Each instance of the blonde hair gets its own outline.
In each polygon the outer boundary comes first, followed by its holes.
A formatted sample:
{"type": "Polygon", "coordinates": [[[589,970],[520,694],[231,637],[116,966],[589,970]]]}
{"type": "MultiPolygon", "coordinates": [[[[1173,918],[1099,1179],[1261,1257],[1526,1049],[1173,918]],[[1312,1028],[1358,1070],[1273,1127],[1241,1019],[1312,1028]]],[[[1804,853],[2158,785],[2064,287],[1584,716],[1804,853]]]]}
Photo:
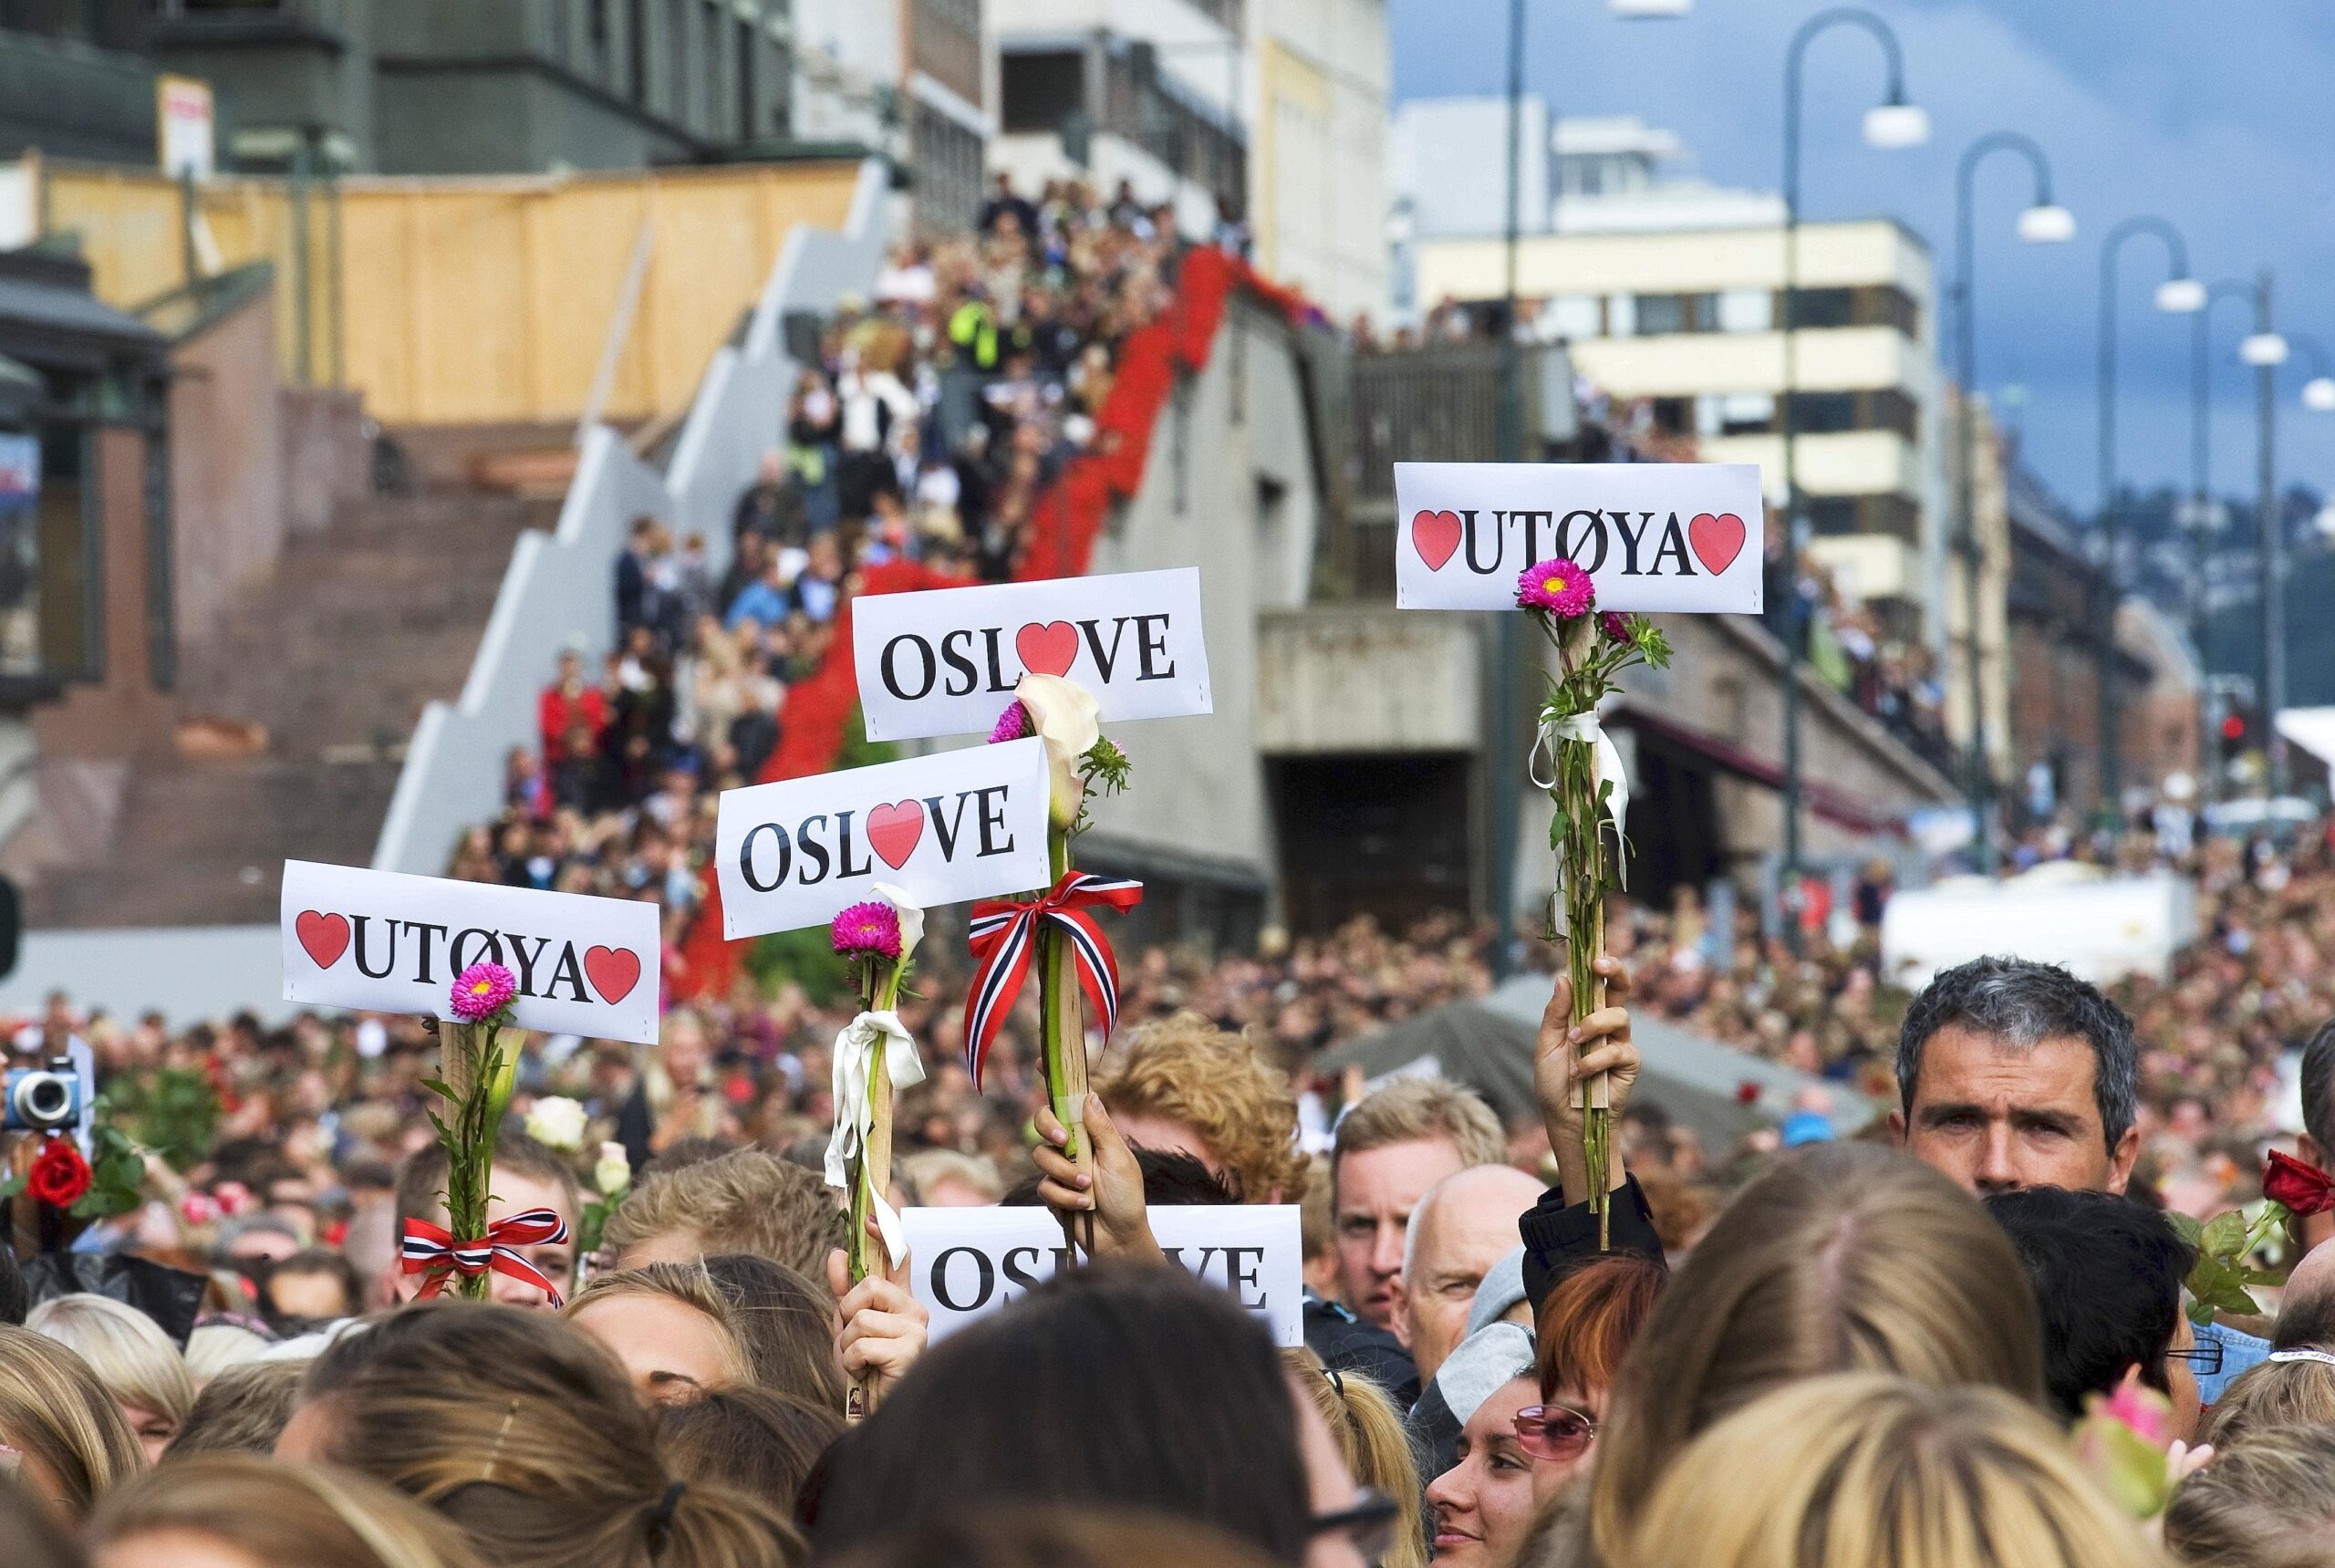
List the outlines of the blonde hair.
{"type": "Polygon", "coordinates": [[[744,1148],[669,1170],[650,1170],[607,1220],[603,1246],[619,1254],[659,1236],[679,1233],[695,1237],[704,1255],[745,1251],[783,1262],[815,1281],[825,1280],[828,1251],[845,1245],[848,1221],[818,1175],[760,1148],[744,1148]]]}
{"type": "Polygon", "coordinates": [[[496,1568],[645,1568],[653,1559],[658,1568],[787,1568],[801,1559],[802,1539],[773,1506],[718,1486],[680,1484],[657,1453],[651,1424],[615,1361],[564,1318],[483,1303],[439,1301],[391,1314],[327,1349],[311,1367],[306,1394],[327,1407],[328,1458],[380,1480],[448,1515],[496,1568]]]}
{"type": "Polygon", "coordinates": [[[1313,1158],[1310,1161],[1300,1197],[1302,1255],[1305,1262],[1329,1256],[1335,1251],[1336,1235],[1332,1181],[1327,1160],[1313,1158]]]}
{"type": "Polygon", "coordinates": [[[2136,1527],[2077,1465],[2060,1429],[2030,1405],[1990,1387],[1934,1387],[1902,1376],[1849,1374],[1814,1378],[1778,1390],[1712,1426],[1667,1468],[1624,1550],[1608,1557],[1614,1568],[1970,1568],[1999,1563],[2027,1568],[2132,1568],[2159,1561],[2136,1527]]]}
{"type": "Polygon", "coordinates": [[[2295,1425],[2335,1425],[2335,1367],[2311,1359],[2289,1361],[2265,1361],[2230,1381],[2207,1411],[2198,1439],[2222,1451],[2251,1433],[2265,1428],[2295,1425]]]}
{"type": "Polygon", "coordinates": [[[62,1491],[56,1501],[75,1520],[84,1517],[97,1498],[143,1469],[143,1453],[109,1391],[82,1358],[59,1342],[19,1325],[0,1324],[0,1440],[37,1462],[62,1491]]]}
{"type": "Polygon", "coordinates": [[[1210,1156],[1233,1177],[1241,1201],[1263,1202],[1277,1193],[1283,1201],[1295,1197],[1304,1179],[1307,1159],[1297,1145],[1297,1105],[1286,1075],[1263,1063],[1250,1039],[1219,1029],[1197,1013],[1186,1012],[1138,1029],[1110,1056],[1095,1089],[1113,1113],[1153,1116],[1191,1127],[1210,1156]]]}
{"type": "Polygon", "coordinates": [[[1894,1372],[1932,1386],[1987,1385],[2039,1405],[2044,1393],[2039,1327],[2027,1276],[2009,1241],[1977,1201],[1943,1176],[1905,1156],[1863,1144],[1825,1145],[1782,1159],[1737,1197],[1667,1285],[1628,1355],[1611,1395],[1593,1482],[1592,1523],[1596,1547],[1610,1554],[1628,1535],[1655,1485],[1691,1438],[1738,1408],[1787,1383],[1841,1371],[1894,1372]]]}
{"type": "Polygon", "coordinates": [[[750,1355],[732,1303],[700,1262],[694,1264],[655,1263],[597,1276],[565,1305],[562,1315],[572,1320],[595,1303],[617,1297],[636,1297],[666,1300],[697,1312],[718,1329],[730,1384],[751,1382],[753,1373],[750,1355]]]}
{"type": "Polygon", "coordinates": [[[1374,1488],[1396,1501],[1400,1511],[1391,1542],[1381,1563],[1384,1568],[1426,1568],[1421,1511],[1423,1487],[1400,1411],[1377,1383],[1354,1372],[1332,1373],[1313,1350],[1299,1346],[1282,1351],[1283,1361],[1325,1422],[1350,1473],[1358,1484],[1374,1488]]]}
{"type": "Polygon", "coordinates": [[[1440,1077],[1401,1078],[1373,1092],[1349,1109],[1338,1124],[1331,1165],[1334,1186],[1344,1159],[1353,1154],[1399,1144],[1441,1139],[1453,1145],[1464,1167],[1505,1163],[1507,1156],[1506,1139],[1498,1117],[1481,1096],[1464,1085],[1440,1077]]]}
{"type": "Polygon", "coordinates": [[[2335,1533],[2335,1429],[2316,1423],[2257,1428],[2180,1484],[2164,1518],[2166,1547],[2181,1561],[2220,1568],[2302,1568],[2324,1563],[2327,1541],[2335,1533]]]}
{"type": "Polygon", "coordinates": [[[918,1192],[929,1194],[939,1182],[957,1180],[992,1203],[1002,1197],[1005,1188],[993,1161],[985,1157],[966,1155],[952,1149],[925,1149],[908,1156],[899,1162],[918,1192]]]}
{"type": "Polygon", "coordinates": [[[271,1343],[251,1330],[230,1323],[198,1324],[189,1335],[182,1360],[199,1392],[202,1386],[228,1368],[262,1359],[271,1343]]]}
{"type": "Polygon", "coordinates": [[[355,1472],[281,1462],[260,1455],[216,1453],[190,1457],[128,1482],[109,1496],[90,1521],[90,1543],[100,1550],[148,1532],[182,1532],[212,1537],[272,1568],[479,1568],[480,1560],[451,1521],[385,1485],[355,1472]]]}
{"type": "Polygon", "coordinates": [[[168,1420],[174,1430],[183,1425],[194,1404],[198,1389],[178,1350],[150,1316],[121,1302],[92,1293],[76,1293],[44,1301],[26,1316],[26,1326],[77,1352],[117,1400],[168,1420]]]}

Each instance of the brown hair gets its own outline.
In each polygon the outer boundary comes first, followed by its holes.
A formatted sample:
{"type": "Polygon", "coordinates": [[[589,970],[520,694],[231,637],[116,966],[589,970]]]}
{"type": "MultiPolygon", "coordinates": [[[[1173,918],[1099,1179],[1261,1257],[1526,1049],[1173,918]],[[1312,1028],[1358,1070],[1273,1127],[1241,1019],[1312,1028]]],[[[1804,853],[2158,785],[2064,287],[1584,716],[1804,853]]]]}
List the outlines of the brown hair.
{"type": "Polygon", "coordinates": [[[1497,1116],[1480,1096],[1464,1085],[1438,1077],[1402,1078],[1372,1093],[1353,1106],[1339,1122],[1331,1163],[1334,1186],[1344,1159],[1350,1155],[1393,1145],[1439,1139],[1452,1143],[1465,1167],[1504,1163],[1507,1157],[1506,1140],[1497,1116]]]}
{"type": "Polygon", "coordinates": [[[1111,1056],[1095,1088],[1111,1112],[1157,1116],[1188,1125],[1232,1179],[1238,1197],[1248,1203],[1295,1198],[1302,1184],[1307,1160],[1297,1146],[1297,1106],[1286,1075],[1260,1061],[1254,1045],[1241,1035],[1219,1029],[1199,1014],[1186,1012],[1138,1029],[1111,1056]]]}
{"type": "Polygon", "coordinates": [[[1542,1399],[1553,1399],[1560,1389],[1572,1388],[1584,1395],[1611,1391],[1629,1348],[1650,1317],[1669,1275],[1660,1262],[1634,1253],[1614,1253],[1593,1259],[1562,1278],[1551,1288],[1540,1311],[1536,1338],[1538,1380],[1542,1399]]]}
{"type": "Polygon", "coordinates": [[[272,1568],[477,1568],[480,1560],[452,1522],[381,1483],[353,1472],[282,1462],[254,1455],[216,1453],[189,1458],[126,1483],[106,1498],[90,1524],[91,1542],[99,1550],[150,1532],[188,1532],[213,1538],[272,1568]]]}
{"type": "Polygon", "coordinates": [[[306,1367],[306,1361],[287,1358],[248,1362],[223,1370],[203,1386],[189,1415],[163,1456],[165,1463],[203,1452],[271,1453],[296,1405],[306,1367]]]}
{"type": "Polygon", "coordinates": [[[779,1262],[749,1253],[726,1253],[705,1258],[701,1266],[728,1300],[757,1386],[802,1398],[827,1408],[842,1409],[846,1386],[836,1348],[836,1304],[829,1288],[779,1262]]]}
{"type": "Polygon", "coordinates": [[[2288,1361],[2265,1361],[2230,1381],[2208,1410],[2197,1439],[2223,1452],[2240,1439],[2264,1428],[2299,1424],[2335,1425],[2335,1366],[2307,1358],[2288,1361]]]}
{"type": "Polygon", "coordinates": [[[835,1568],[1272,1568],[1275,1560],[1232,1537],[1186,1520],[1114,1509],[1109,1511],[1024,1506],[981,1511],[934,1521],[914,1532],[843,1552],[834,1559],[835,1568]]]}
{"type": "Polygon", "coordinates": [[[2137,1568],[2154,1560],[2135,1525],[2076,1463],[2059,1428],[2033,1407],[1994,1388],[1934,1386],[1908,1378],[1867,1373],[1814,1378],[1775,1391],[1716,1423],[1679,1455],[1656,1485],[1623,1550],[1608,1554],[1614,1568],[1967,1568],[1979,1563],[2017,1563],[2022,1568],[2137,1568]]]}
{"type": "Polygon", "coordinates": [[[744,1148],[674,1168],[650,1170],[608,1219],[603,1235],[603,1246],[619,1255],[657,1237],[679,1234],[691,1237],[703,1254],[748,1252],[783,1262],[813,1281],[824,1280],[828,1251],[845,1245],[848,1221],[819,1176],[760,1148],[744,1148]]]}
{"type": "Polygon", "coordinates": [[[1592,1526],[1597,1548],[1610,1557],[1628,1536],[1652,1491],[1677,1453],[1697,1434],[1771,1389],[1827,1372],[1893,1371],[1930,1385],[1987,1384],[2035,1403],[2042,1399],[2043,1376],[2037,1310],[2016,1250],[1978,1203],[1946,1178],[1908,1157],[1867,1145],[1833,1144],[1784,1157],[1738,1195],[1666,1288],[1613,1387],[1593,1483],[1592,1526]]]}
{"type": "Polygon", "coordinates": [[[0,1540],[8,1545],[10,1568],[82,1568],[84,1559],[78,1549],[69,1542],[33,1495],[18,1482],[0,1477],[0,1540]]]}
{"type": "Polygon", "coordinates": [[[59,1342],[20,1325],[0,1324],[0,1440],[37,1462],[61,1489],[57,1502],[76,1520],[85,1516],[99,1496],[144,1469],[143,1453],[109,1393],[83,1358],[59,1342]]]}
{"type": "Polygon", "coordinates": [[[2211,1464],[2181,1482],[2164,1517],[2164,1543],[2182,1562],[2221,1568],[2302,1568],[2325,1563],[2326,1543],[2335,1532],[2335,1429],[2313,1423],[2257,1428],[2228,1449],[2218,1449],[2211,1464]]]}
{"type": "Polygon", "coordinates": [[[790,1509],[815,1463],[845,1428],[837,1410],[762,1387],[711,1389],[696,1400],[663,1407],[657,1415],[656,1439],[666,1464],[675,1476],[695,1483],[717,1483],[773,1501],[790,1509]]]}
{"type": "MultiPolygon", "coordinates": [[[[408,1220],[438,1220],[443,1216],[443,1195],[450,1169],[443,1147],[434,1142],[414,1152],[400,1166],[395,1181],[396,1234],[401,1237],[408,1220]]],[[[566,1196],[571,1219],[579,1195],[576,1173],[567,1160],[555,1151],[513,1127],[501,1132],[494,1145],[493,1167],[557,1185],[566,1196]]]]}
{"type": "Polygon", "coordinates": [[[660,1568],[781,1568],[800,1559],[800,1537],[771,1506],[721,1488],[677,1483],[656,1452],[650,1424],[617,1365],[572,1324],[549,1314],[480,1303],[441,1300],[389,1314],[328,1348],[310,1371],[309,1396],[330,1401],[328,1455],[436,1507],[462,1526],[482,1555],[501,1568],[642,1568],[653,1559],[660,1568]]]}
{"type": "Polygon", "coordinates": [[[1323,1419],[1353,1480],[1394,1500],[1400,1511],[1387,1552],[1380,1561],[1381,1568],[1426,1568],[1425,1534],[1422,1525],[1423,1484],[1401,1411],[1377,1383],[1355,1372],[1331,1372],[1313,1350],[1302,1346],[1282,1350],[1283,1361],[1323,1419]]]}

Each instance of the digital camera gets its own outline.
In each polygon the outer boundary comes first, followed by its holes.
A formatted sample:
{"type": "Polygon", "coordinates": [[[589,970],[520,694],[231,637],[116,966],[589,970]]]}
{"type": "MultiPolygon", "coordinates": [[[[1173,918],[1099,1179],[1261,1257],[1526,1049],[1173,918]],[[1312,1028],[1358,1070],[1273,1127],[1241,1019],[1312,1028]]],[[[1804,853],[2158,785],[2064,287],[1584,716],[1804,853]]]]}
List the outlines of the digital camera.
{"type": "Polygon", "coordinates": [[[54,1055],[43,1066],[8,1070],[0,1084],[0,1131],[55,1132],[76,1125],[82,1116],[88,1088],[70,1056],[54,1055]]]}

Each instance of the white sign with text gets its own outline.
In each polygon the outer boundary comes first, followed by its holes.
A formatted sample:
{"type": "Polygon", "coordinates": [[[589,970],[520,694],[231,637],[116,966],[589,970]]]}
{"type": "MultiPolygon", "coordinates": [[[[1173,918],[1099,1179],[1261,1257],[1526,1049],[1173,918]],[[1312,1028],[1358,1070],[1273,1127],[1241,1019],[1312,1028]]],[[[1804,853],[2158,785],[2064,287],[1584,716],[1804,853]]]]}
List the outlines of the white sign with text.
{"type": "Polygon", "coordinates": [[[1043,888],[1048,885],[1048,777],[1044,741],[1033,737],[723,792],[720,800],[714,851],[727,940],[822,924],[851,904],[875,897],[875,882],[893,883],[925,908],[1043,888]]]}
{"type": "MultiPolygon", "coordinates": [[[[1060,1220],[1043,1207],[913,1208],[903,1210],[910,1255],[912,1293],[930,1314],[929,1334],[934,1342],[1013,1301],[1064,1266],[1068,1258],[1060,1220]]],[[[1152,1207],[1147,1216],[1155,1237],[1172,1261],[1205,1282],[1223,1288],[1269,1328],[1278,1347],[1302,1345],[1302,1247],[1298,1206],[1208,1205],[1152,1207]]]]}
{"type": "Polygon", "coordinates": [[[854,657],[867,738],[877,742],[983,732],[992,728],[1023,671],[1065,677],[1096,697],[1104,722],[1209,713],[1212,710],[1197,569],[1177,569],[863,597],[853,605],[854,657]]]}
{"type": "Polygon", "coordinates": [[[285,999],[299,1004],[450,1018],[451,984],[464,967],[484,961],[503,964],[518,982],[513,1018],[524,1029],[642,1044],[656,1042],[660,1013],[660,912],[657,904],[288,860],[284,867],[280,915],[285,999]]]}
{"type": "Polygon", "coordinates": [[[1402,608],[1514,609],[1519,575],[1538,561],[1567,556],[1590,574],[1599,610],[1759,613],[1763,604],[1764,505],[1757,465],[1669,463],[1587,464],[1396,462],[1397,606],[1402,608]]]}

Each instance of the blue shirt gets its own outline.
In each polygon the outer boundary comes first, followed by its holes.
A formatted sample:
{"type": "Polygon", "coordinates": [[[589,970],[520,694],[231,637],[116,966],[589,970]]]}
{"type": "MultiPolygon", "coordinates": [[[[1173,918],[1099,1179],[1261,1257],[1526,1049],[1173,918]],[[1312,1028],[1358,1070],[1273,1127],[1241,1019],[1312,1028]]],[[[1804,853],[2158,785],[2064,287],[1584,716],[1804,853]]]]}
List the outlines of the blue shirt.
{"type": "Polygon", "coordinates": [[[2266,1361],[2272,1347],[2268,1341],[2215,1322],[2195,1328],[2195,1337],[2200,1347],[2208,1343],[2219,1344],[2223,1352],[2220,1369],[2210,1376],[2200,1374],[2197,1378],[2201,1402],[2209,1407],[2217,1401],[2230,1382],[2247,1370],[2266,1361]]]}
{"type": "Polygon", "coordinates": [[[725,622],[727,628],[734,631],[743,621],[752,620],[764,628],[784,624],[792,607],[787,593],[759,577],[741,590],[729,610],[725,622]]]}

